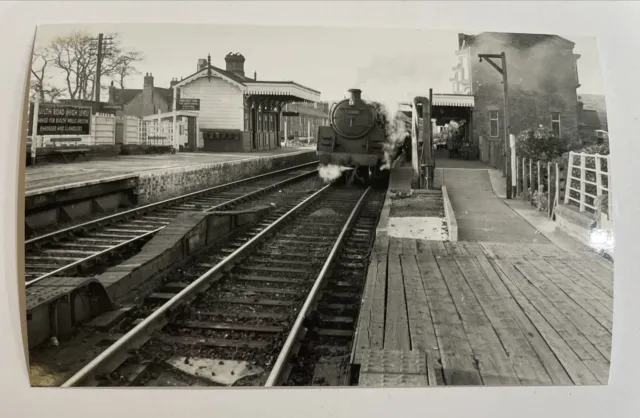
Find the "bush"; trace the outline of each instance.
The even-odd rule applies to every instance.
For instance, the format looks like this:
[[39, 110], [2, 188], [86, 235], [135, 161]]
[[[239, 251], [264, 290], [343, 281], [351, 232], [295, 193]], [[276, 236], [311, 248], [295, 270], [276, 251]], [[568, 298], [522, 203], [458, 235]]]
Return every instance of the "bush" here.
[[516, 154], [518, 159], [525, 158], [535, 161], [548, 162], [560, 157], [569, 150], [569, 145], [568, 141], [562, 138], [556, 138], [551, 131], [551, 130], [542, 126], [536, 128], [523, 131], [516, 136]]
[[533, 194], [533, 202], [536, 207], [538, 211], [544, 212], [548, 211], [548, 193], [546, 192], [535, 191]]

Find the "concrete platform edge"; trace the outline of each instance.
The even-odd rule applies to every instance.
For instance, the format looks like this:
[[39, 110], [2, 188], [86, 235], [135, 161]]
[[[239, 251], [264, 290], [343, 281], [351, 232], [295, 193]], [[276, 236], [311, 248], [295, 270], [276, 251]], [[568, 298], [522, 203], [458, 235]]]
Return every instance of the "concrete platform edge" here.
[[458, 229], [457, 222], [454, 211], [449, 198], [446, 187], [443, 184], [442, 189], [442, 193], [444, 205], [445, 212], [445, 216], [447, 224], [449, 239], [449, 241], [455, 242], [458, 241]]
[[[27, 294], [28, 313], [31, 317], [27, 329], [30, 348], [43, 342], [49, 338], [71, 332], [73, 324], [94, 319], [85, 315], [78, 321], [70, 310], [75, 298], [84, 296], [80, 290], [89, 286], [101, 288], [92, 290], [94, 294], [98, 291], [105, 296], [99, 314], [127, 303], [135, 303], [137, 298], [159, 285], [165, 272], [205, 250], [236, 231], [250, 227], [273, 209], [270, 205], [244, 211], [206, 212], [190, 212], [182, 213], [144, 245], [139, 253], [119, 265], [112, 267], [95, 278], [53, 278], [45, 280], [29, 289], [33, 295]], [[38, 288], [45, 288], [56, 293], [53, 297], [44, 298], [37, 292]], [[70, 299], [65, 303], [58, 303], [63, 299]], [[57, 328], [59, 334], [54, 333]]]

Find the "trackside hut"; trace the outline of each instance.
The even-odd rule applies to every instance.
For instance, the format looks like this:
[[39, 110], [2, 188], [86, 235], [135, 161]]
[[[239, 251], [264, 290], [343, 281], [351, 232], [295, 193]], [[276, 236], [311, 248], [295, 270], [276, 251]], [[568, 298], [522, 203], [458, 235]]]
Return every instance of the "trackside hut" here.
[[244, 76], [244, 57], [238, 53], [230, 53], [225, 57], [226, 70], [210, 65], [210, 59], [199, 59], [197, 72], [174, 84], [174, 110], [180, 101], [192, 99], [199, 103], [196, 120], [196, 128], [197, 136], [189, 136], [198, 143], [187, 144], [187, 149], [199, 148], [208, 151], [221, 152], [255, 151], [273, 149], [281, 147], [278, 133], [282, 130], [282, 109], [287, 103], [302, 102], [319, 102], [320, 92], [291, 81], [258, 81], [254, 72], [254, 79]]

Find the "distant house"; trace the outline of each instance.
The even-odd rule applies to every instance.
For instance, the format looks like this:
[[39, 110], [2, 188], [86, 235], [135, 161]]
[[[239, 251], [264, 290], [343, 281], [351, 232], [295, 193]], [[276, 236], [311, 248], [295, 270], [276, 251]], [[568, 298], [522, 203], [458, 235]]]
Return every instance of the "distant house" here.
[[[329, 104], [325, 102], [318, 102], [314, 103], [292, 103], [286, 104], [283, 110], [283, 136], [287, 138], [297, 138], [302, 137], [306, 138], [311, 137], [316, 138], [319, 126], [328, 126], [329, 122]], [[298, 116], [285, 116], [284, 112], [295, 112], [299, 114]]]
[[[144, 78], [143, 89], [118, 89], [112, 84], [109, 88], [109, 103], [123, 105], [123, 115], [140, 117], [140, 118], [158, 113], [163, 113], [171, 110], [173, 95], [173, 90], [171, 86], [168, 88], [154, 87], [154, 78], [151, 73], [147, 73]], [[177, 81], [172, 81], [171, 84], [177, 83]]]
[[608, 128], [605, 95], [581, 94], [579, 98], [580, 120], [580, 138], [582, 143], [593, 143], [607, 135], [603, 132], [608, 132]]

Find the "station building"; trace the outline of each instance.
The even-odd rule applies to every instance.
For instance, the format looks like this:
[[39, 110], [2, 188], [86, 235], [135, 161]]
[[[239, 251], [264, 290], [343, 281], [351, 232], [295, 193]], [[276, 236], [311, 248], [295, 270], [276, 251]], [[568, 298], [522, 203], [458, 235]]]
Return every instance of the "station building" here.
[[[317, 103], [320, 99], [320, 92], [293, 81], [278, 81], [258, 80], [256, 72], [252, 77], [245, 76], [245, 57], [239, 53], [229, 53], [225, 58], [225, 69], [211, 65], [211, 58], [198, 60], [195, 72], [186, 78], [171, 81], [169, 88], [155, 87], [152, 73], [145, 75], [143, 89], [122, 89], [110, 88], [109, 101], [123, 106], [122, 115], [142, 117], [145, 121], [169, 123], [175, 119], [186, 122], [187, 130], [186, 141], [175, 145], [182, 151], [247, 152], [280, 148], [280, 138], [284, 138], [285, 123], [288, 130], [298, 136], [307, 136], [311, 125], [316, 130], [326, 117]], [[290, 107], [292, 112], [298, 112], [300, 116], [282, 118], [282, 114], [294, 102], [301, 107]], [[191, 100], [192, 106], [183, 105]]]

